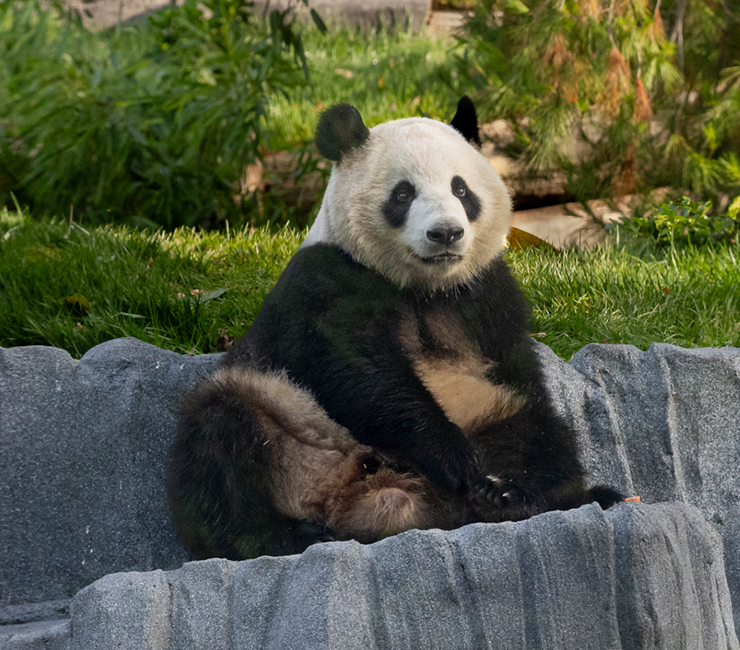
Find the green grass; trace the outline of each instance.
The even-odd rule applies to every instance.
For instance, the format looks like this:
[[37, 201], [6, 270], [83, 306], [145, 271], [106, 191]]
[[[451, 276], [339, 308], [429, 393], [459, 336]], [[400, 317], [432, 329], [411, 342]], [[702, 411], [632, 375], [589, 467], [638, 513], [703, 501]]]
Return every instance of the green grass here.
[[623, 246], [613, 244], [591, 251], [570, 250], [564, 253], [532, 249], [509, 253], [508, 257], [517, 278], [534, 308], [534, 327], [539, 339], [567, 360], [586, 343], [629, 343], [644, 350], [653, 342], [664, 342], [686, 347], [740, 346], [740, 244], [728, 244], [677, 249], [634, 243]]
[[430, 37], [425, 34], [413, 34], [400, 30], [393, 33], [383, 28], [372, 34], [345, 29], [331, 29], [326, 35], [310, 28], [302, 33], [311, 75], [311, 86], [294, 90], [290, 97], [274, 96], [270, 106], [267, 126], [272, 133], [270, 143], [274, 148], [284, 148], [313, 139], [316, 121], [321, 110], [337, 103], [349, 103], [356, 106], [368, 126], [395, 119], [426, 114], [436, 119], [450, 121], [459, 98], [458, 81], [451, 54], [456, 46], [454, 41]]
[[[172, 233], [131, 231], [115, 225], [87, 229], [64, 221], [34, 221], [0, 210], [0, 346], [51, 345], [66, 349], [77, 359], [93, 346], [113, 338], [129, 336], [181, 353], [218, 350], [221, 331], [237, 337], [245, 333], [259, 309], [266, 293], [271, 289], [302, 238], [296, 231], [243, 230], [229, 234], [197, 232], [183, 227]], [[64, 300], [76, 295], [86, 298], [89, 310], [77, 302]], [[226, 289], [218, 298], [214, 292]]]
[[[0, 347], [36, 344], [61, 346], [78, 358], [97, 343], [129, 335], [179, 353], [216, 351], [223, 329], [231, 337], [243, 336], [301, 239], [303, 233], [286, 228], [275, 234], [263, 229], [211, 234], [181, 228], [173, 233], [132, 231], [110, 226], [85, 229], [65, 221], [39, 221], [0, 210]], [[628, 343], [645, 350], [652, 342], [667, 342], [687, 347], [740, 345], [740, 243], [677, 250], [646, 244], [612, 245], [590, 252], [573, 250], [565, 253], [535, 249], [507, 253], [514, 274], [534, 306], [533, 332], [565, 360], [588, 342]], [[65, 299], [77, 294], [89, 301], [89, 309]]]

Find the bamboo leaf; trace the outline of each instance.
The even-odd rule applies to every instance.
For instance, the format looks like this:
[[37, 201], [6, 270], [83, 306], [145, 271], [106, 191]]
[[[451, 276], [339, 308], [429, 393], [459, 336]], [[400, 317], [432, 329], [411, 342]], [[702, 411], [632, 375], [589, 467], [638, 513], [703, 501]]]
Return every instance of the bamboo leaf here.
[[327, 33], [327, 28], [324, 22], [321, 17], [315, 9], [311, 7], [310, 13], [314, 23], [321, 33], [323, 34]]

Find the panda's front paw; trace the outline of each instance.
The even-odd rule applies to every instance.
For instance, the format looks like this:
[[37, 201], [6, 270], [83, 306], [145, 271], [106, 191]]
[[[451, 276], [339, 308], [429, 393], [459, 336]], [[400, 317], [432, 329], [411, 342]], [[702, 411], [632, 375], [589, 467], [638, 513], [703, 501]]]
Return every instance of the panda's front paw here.
[[520, 500], [521, 495], [514, 482], [508, 479], [492, 475], [486, 475], [474, 488], [471, 495], [476, 511], [481, 512], [487, 512], [493, 510], [502, 510], [515, 504]]

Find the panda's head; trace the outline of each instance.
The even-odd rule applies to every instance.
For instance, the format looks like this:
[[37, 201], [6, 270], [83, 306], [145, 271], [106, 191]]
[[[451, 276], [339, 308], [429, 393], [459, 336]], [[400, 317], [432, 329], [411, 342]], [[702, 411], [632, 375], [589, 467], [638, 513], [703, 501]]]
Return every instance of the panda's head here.
[[464, 96], [450, 125], [426, 118], [409, 118], [383, 123], [368, 130], [356, 108], [345, 104], [334, 106], [322, 114], [317, 128], [316, 141], [320, 152], [335, 163], [319, 213], [304, 243], [308, 245], [320, 242], [338, 245], [359, 262], [377, 271], [401, 287], [412, 287], [432, 291], [448, 289], [469, 281], [503, 251], [511, 217], [510, 198], [505, 186], [490, 164], [471, 143], [479, 144], [477, 119], [472, 101]]

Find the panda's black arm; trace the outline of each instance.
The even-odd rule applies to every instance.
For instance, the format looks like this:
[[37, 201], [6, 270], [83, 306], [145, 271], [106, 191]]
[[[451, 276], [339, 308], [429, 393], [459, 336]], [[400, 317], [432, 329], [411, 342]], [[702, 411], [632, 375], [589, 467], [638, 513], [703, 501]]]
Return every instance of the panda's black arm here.
[[414, 468], [442, 488], [463, 492], [480, 482], [479, 471], [472, 447], [459, 428], [449, 420], [413, 370], [403, 351], [390, 335], [379, 345], [360, 367], [346, 362], [341, 356], [316, 338], [316, 363], [300, 369], [296, 378], [303, 384], [309, 386], [319, 402], [333, 419], [347, 428], [358, 441], [390, 456], [400, 464]]
[[455, 298], [453, 310], [462, 322], [467, 336], [475, 342], [485, 357], [493, 361], [489, 378], [495, 384], [513, 388], [525, 401], [525, 405], [513, 416], [487, 425], [475, 434], [479, 462], [482, 472], [512, 480], [523, 490], [531, 494], [552, 495], [553, 499], [570, 497], [579, 492], [583, 494], [582, 471], [579, 463], [575, 435], [570, 426], [555, 411], [545, 383], [541, 364], [535, 349], [537, 345], [529, 335], [530, 309], [506, 264], [498, 259], [470, 285], [469, 292]]

